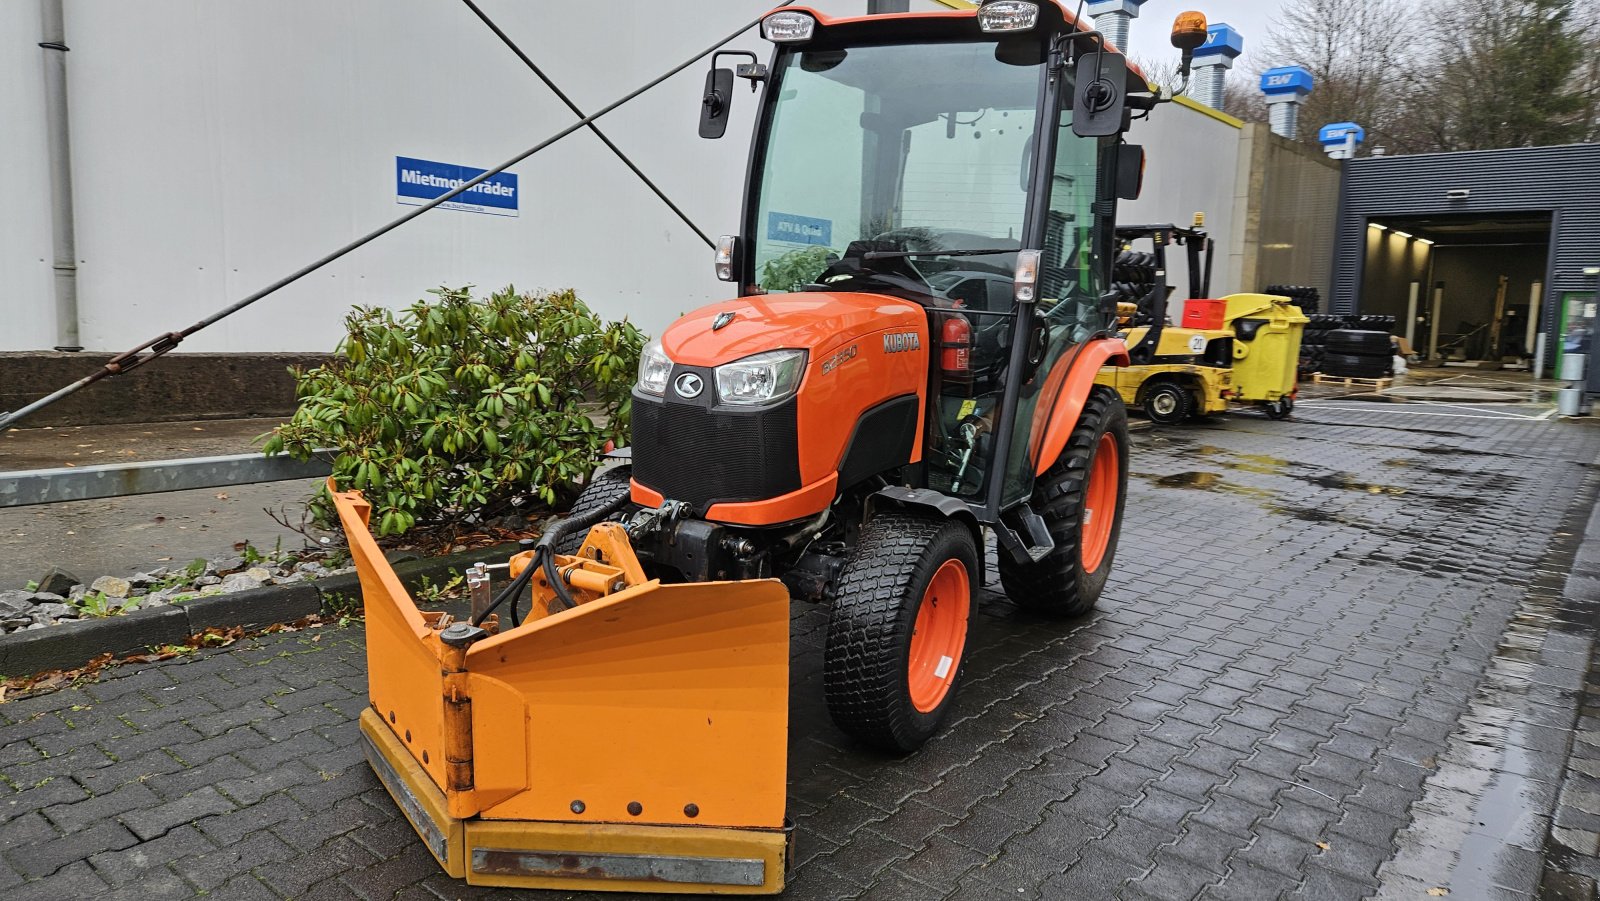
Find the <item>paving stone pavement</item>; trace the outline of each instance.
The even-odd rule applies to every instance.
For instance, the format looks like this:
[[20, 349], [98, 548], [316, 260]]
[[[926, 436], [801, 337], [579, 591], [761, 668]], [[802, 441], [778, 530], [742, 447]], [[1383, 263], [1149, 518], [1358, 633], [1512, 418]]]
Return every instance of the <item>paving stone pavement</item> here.
[[[1480, 796], [1440, 782], [1479, 722], [1472, 715], [1505, 660], [1525, 663], [1535, 696], [1573, 721], [1524, 738], [1543, 784], [1559, 783], [1574, 727], [1588, 741], [1600, 731], [1600, 704], [1582, 694], [1589, 655], [1552, 643], [1528, 662], [1503, 653], [1530, 640], [1517, 628], [1563, 558], [1563, 520], [1587, 520], [1600, 428], [1490, 416], [1416, 416], [1396, 407], [1321, 409], [1310, 403], [1289, 423], [1248, 416], [1141, 435], [1115, 574], [1095, 615], [1066, 624], [1025, 617], [996, 593], [985, 594], [956, 708], [945, 732], [916, 755], [891, 761], [854, 747], [827, 723], [819, 681], [825, 610], [796, 605], [789, 800], [798, 825], [799, 865], [785, 897], [800, 899], [1188, 899], [1355, 898], [1424, 889], [1417, 870], [1397, 869], [1409, 847], [1454, 879], [1474, 836], [1514, 848], [1518, 835], [1464, 831], [1455, 847], [1416, 843], [1423, 796], [1464, 801], [1469, 821]], [[271, 636], [185, 660], [115, 669], [93, 684], [0, 705], [0, 890], [7, 901], [41, 898], [451, 898], [514, 895], [471, 888], [444, 877], [364, 764], [354, 721], [366, 702], [362, 633], [353, 626]], [[1563, 841], [1600, 842], [1600, 786], [1573, 783], [1555, 814], [1555, 794], [1523, 797], [1523, 832], [1559, 824]], [[1453, 896], [1515, 897], [1538, 890], [1538, 866], [1449, 887]], [[1541, 619], [1546, 630], [1593, 644], [1593, 621], [1569, 612]], [[1550, 878], [1583, 877], [1583, 863], [1571, 857]], [[1475, 770], [1498, 775], [1507, 765], [1477, 757]]]

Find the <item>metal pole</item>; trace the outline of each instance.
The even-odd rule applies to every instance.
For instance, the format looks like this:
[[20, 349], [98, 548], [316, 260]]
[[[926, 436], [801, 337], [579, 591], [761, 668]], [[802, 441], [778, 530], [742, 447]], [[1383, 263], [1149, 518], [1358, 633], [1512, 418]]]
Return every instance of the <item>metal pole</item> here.
[[1441, 284], [1434, 287], [1430, 328], [1430, 338], [1428, 359], [1433, 360], [1437, 357], [1443, 297], [1443, 288]]
[[1405, 338], [1408, 345], [1415, 350], [1415, 327], [1417, 318], [1420, 287], [1420, 282], [1412, 281], [1409, 287], [1407, 321], [1405, 329]]
[[76, 283], [75, 230], [68, 111], [65, 32], [62, 0], [41, 0], [42, 37], [45, 95], [45, 118], [51, 195], [56, 351], [81, 351]]
[[[1543, 286], [1542, 281], [1534, 281], [1530, 287], [1529, 310], [1525, 338], [1523, 346], [1525, 352], [1531, 349], [1535, 341], [1541, 314]], [[1539, 378], [1539, 371], [1536, 367], [1533, 374], [1533, 378]]]

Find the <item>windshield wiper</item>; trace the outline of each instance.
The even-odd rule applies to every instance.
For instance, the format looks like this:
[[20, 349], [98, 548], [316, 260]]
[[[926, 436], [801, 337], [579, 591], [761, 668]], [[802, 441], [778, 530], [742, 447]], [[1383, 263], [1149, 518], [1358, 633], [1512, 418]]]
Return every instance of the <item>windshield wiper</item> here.
[[1000, 249], [943, 250], [933, 251], [869, 251], [861, 255], [861, 259], [868, 261], [882, 259], [906, 258], [924, 256], [973, 256], [1007, 254], [1020, 252], [1020, 248]]

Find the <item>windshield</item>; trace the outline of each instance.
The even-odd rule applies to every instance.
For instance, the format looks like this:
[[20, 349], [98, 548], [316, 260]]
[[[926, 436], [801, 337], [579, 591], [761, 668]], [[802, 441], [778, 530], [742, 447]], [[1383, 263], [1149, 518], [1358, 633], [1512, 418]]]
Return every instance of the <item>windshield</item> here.
[[862, 259], [863, 254], [949, 250], [1017, 250], [1021, 245], [1043, 60], [1037, 37], [1001, 41], [863, 46], [787, 54], [778, 63], [779, 92], [770, 122], [753, 229], [755, 276], [762, 289], [786, 292], [815, 281], [842, 258], [941, 295], [939, 275], [956, 259], [966, 273], [990, 271], [1007, 279], [995, 293], [1008, 295], [1015, 253], [948, 258]]

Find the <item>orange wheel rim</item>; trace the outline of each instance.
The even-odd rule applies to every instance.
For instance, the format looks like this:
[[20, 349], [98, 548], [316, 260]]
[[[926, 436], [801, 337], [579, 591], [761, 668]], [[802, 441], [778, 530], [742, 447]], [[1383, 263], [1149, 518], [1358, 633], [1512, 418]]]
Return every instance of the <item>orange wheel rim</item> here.
[[970, 584], [966, 568], [958, 559], [948, 559], [940, 566], [929, 583], [918, 609], [913, 629], [908, 660], [908, 684], [911, 701], [918, 712], [931, 713], [944, 701], [957, 674], [967, 633], [970, 604]]
[[1115, 519], [1120, 471], [1120, 463], [1116, 438], [1108, 432], [1102, 436], [1097, 445], [1087, 484], [1081, 531], [1082, 565], [1085, 573], [1098, 571], [1108, 548]]

